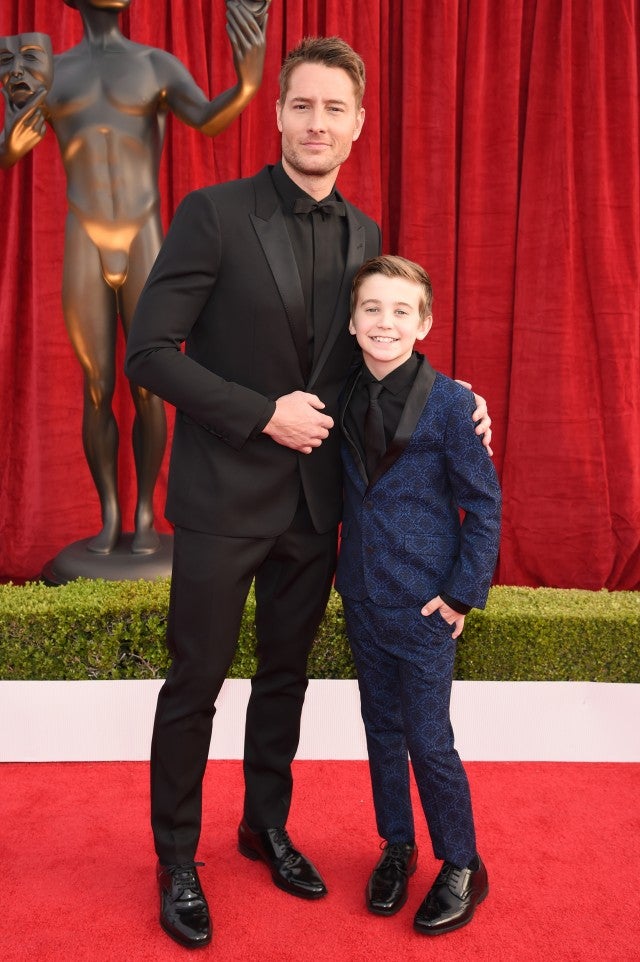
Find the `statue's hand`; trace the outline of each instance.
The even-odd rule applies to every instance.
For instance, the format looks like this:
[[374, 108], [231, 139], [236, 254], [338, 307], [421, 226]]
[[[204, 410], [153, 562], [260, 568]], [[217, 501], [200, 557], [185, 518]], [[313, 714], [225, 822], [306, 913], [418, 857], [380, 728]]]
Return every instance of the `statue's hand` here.
[[260, 16], [261, 26], [253, 15], [240, 0], [227, 0], [227, 30], [232, 46], [236, 73], [245, 93], [253, 95], [261, 85], [266, 48], [265, 38], [267, 15]]
[[46, 111], [44, 107], [44, 101], [48, 91], [44, 88], [40, 88], [21, 108], [16, 108], [7, 97], [3, 88], [2, 92], [6, 99], [4, 135], [0, 144], [0, 166], [6, 168], [11, 166], [32, 149], [42, 140], [46, 131]]

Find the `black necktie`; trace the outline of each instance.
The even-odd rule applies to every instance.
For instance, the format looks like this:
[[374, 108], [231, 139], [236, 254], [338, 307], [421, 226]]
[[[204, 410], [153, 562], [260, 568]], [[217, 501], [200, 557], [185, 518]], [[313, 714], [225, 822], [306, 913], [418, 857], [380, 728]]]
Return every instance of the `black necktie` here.
[[327, 200], [319, 203], [308, 197], [300, 197], [295, 200], [293, 211], [298, 214], [306, 214], [318, 211], [322, 214], [323, 218], [333, 213], [340, 216], [346, 216], [346, 209], [344, 203], [336, 200]]
[[382, 411], [378, 399], [383, 387], [379, 381], [372, 381], [368, 383], [369, 397], [369, 404], [365, 418], [364, 427], [364, 445], [367, 476], [371, 479], [380, 460], [386, 451], [386, 441]]

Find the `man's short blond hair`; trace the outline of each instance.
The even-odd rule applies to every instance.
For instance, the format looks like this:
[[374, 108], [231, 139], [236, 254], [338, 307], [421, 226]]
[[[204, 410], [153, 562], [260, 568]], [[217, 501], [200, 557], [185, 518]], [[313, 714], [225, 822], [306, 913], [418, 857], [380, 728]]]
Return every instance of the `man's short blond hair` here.
[[284, 103], [289, 88], [291, 75], [296, 67], [304, 63], [318, 63], [328, 67], [343, 69], [352, 80], [357, 108], [361, 106], [366, 83], [365, 66], [360, 56], [352, 49], [348, 43], [338, 36], [324, 37], [309, 37], [305, 38], [286, 55], [279, 74], [280, 102]]

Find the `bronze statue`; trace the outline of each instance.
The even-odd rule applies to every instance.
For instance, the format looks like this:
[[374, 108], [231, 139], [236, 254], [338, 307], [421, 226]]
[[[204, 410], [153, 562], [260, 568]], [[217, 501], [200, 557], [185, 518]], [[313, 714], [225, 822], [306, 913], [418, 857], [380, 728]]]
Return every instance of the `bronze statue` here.
[[[85, 34], [78, 45], [54, 57], [51, 71], [51, 45], [47, 35], [33, 33], [0, 39], [0, 77], [6, 102], [4, 132], [0, 136], [0, 167], [9, 168], [41, 140], [49, 123], [58, 140], [67, 181], [68, 214], [66, 219], [62, 297], [66, 327], [84, 374], [83, 438], [85, 455], [101, 502], [102, 530], [85, 544], [92, 553], [110, 554], [119, 542], [122, 524], [117, 485], [118, 430], [112, 408], [116, 377], [115, 352], [118, 315], [126, 337], [138, 298], [162, 240], [158, 172], [168, 112], [211, 138], [228, 126], [254, 96], [261, 82], [264, 64], [266, 16], [270, 0], [227, 0], [227, 25], [237, 78], [235, 85], [209, 101], [182, 62], [166, 51], [132, 42], [120, 32], [118, 18], [132, 0], [63, 0], [81, 15]], [[153, 518], [153, 493], [166, 444], [166, 422], [163, 402], [149, 392], [131, 383], [135, 412], [133, 447], [138, 490], [131, 550], [139, 555], [153, 553], [160, 545]]]

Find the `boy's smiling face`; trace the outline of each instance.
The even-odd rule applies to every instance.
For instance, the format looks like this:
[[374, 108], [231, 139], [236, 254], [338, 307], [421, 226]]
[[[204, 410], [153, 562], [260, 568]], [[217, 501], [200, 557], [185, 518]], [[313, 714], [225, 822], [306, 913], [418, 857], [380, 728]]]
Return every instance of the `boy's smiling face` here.
[[358, 292], [357, 299], [349, 324], [350, 333], [354, 334], [363, 352], [365, 364], [378, 381], [401, 365], [411, 356], [416, 340], [421, 340], [426, 336], [432, 325], [432, 315], [424, 313], [424, 292], [421, 285], [400, 277], [387, 277], [381, 274], [373, 274], [363, 279]]

